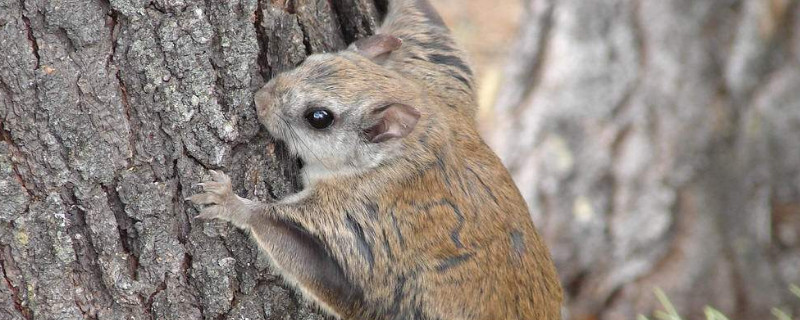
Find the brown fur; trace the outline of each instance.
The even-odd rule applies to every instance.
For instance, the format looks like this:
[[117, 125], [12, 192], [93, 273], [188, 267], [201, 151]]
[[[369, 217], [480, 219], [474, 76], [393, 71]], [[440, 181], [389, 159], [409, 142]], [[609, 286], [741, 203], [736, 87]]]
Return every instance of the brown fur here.
[[[560, 319], [562, 291], [548, 251], [533, 226], [527, 207], [505, 168], [479, 136], [473, 124], [475, 110], [471, 74], [463, 68], [463, 55], [454, 47], [446, 29], [431, 16], [430, 7], [420, 6], [420, 0], [394, 2], [381, 32], [399, 37], [404, 43], [379, 64], [353, 51], [312, 57], [301, 66], [272, 80], [256, 97], [259, 117], [272, 134], [284, 140], [305, 161], [318, 164], [322, 173], [306, 173], [306, 191], [274, 204], [262, 204], [233, 195], [226, 175], [213, 172], [214, 181], [205, 183], [206, 192], [190, 198], [196, 203], [210, 204], [199, 217], [223, 219], [251, 232], [281, 274], [302, 293], [332, 315], [345, 319]], [[414, 106], [422, 116], [407, 136], [380, 143], [369, 143], [359, 132], [373, 124], [376, 107], [397, 103]], [[336, 126], [327, 131], [306, 130], [299, 115], [309, 104], [330, 106], [338, 115]], [[440, 50], [424, 46], [434, 40], [452, 49]], [[443, 65], [434, 55], [450, 56]]]
[[395, 36], [403, 41], [403, 47], [393, 52], [390, 63], [385, 64], [387, 68], [396, 70], [406, 77], [424, 83], [430, 96], [439, 104], [459, 110], [472, 120], [477, 112], [477, 106], [475, 100], [473, 73], [467, 62], [466, 56], [453, 40], [449, 31], [427, 0], [401, 0], [392, 3], [386, 19], [378, 32]]

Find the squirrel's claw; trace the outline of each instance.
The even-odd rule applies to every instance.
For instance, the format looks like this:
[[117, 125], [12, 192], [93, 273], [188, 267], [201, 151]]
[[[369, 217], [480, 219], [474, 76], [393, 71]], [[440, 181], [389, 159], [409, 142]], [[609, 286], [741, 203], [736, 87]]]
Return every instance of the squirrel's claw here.
[[216, 205], [215, 206], [211, 206], [203, 209], [198, 215], [194, 217], [195, 219], [206, 220], [210, 220], [219, 218], [223, 216], [223, 212], [224, 210], [222, 206]]
[[196, 194], [186, 198], [188, 200], [196, 204], [202, 205], [211, 204], [222, 204], [223, 200], [221, 196], [218, 194], [210, 192], [206, 192], [202, 193]]
[[225, 174], [221, 172], [213, 170], [209, 170], [212, 180], [196, 184], [203, 188], [204, 192], [196, 194], [186, 198], [186, 200], [190, 201], [196, 204], [203, 205], [213, 204], [220, 205], [224, 205], [226, 200], [230, 198], [233, 194], [230, 178]]

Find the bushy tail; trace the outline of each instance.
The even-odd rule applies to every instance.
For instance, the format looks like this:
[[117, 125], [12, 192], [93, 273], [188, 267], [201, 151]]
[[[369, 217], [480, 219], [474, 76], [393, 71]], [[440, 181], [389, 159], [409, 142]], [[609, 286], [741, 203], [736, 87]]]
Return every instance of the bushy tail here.
[[466, 61], [464, 52], [456, 45], [449, 30], [432, 5], [426, 0], [389, 0], [389, 6], [387, 14], [380, 28], [378, 33], [392, 35], [402, 40], [402, 46], [390, 56], [390, 62], [386, 66], [422, 82], [428, 87], [430, 96], [438, 98], [441, 103], [460, 110], [473, 119], [477, 110], [475, 102], [473, 73]]

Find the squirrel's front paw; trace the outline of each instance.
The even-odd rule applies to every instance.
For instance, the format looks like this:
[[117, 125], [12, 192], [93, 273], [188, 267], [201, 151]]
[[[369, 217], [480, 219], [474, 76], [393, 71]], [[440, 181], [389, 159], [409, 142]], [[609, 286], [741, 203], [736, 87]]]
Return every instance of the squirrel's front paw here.
[[196, 204], [207, 205], [211, 205], [204, 208], [196, 218], [203, 219], [225, 219], [231, 206], [236, 204], [234, 203], [240, 199], [233, 193], [230, 179], [226, 174], [214, 170], [210, 170], [212, 180], [197, 184], [203, 188], [204, 192], [186, 198]]

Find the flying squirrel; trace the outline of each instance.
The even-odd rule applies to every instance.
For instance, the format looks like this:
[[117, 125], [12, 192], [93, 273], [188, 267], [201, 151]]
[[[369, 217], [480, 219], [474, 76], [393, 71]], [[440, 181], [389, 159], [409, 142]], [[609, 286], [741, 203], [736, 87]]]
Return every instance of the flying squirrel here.
[[476, 106], [472, 71], [445, 24], [427, 0], [390, 0], [388, 12], [376, 35], [358, 40], [340, 52], [311, 55], [295, 69], [277, 75], [254, 95], [259, 120], [273, 137], [284, 141], [291, 153], [302, 159], [303, 190], [274, 203], [261, 203], [234, 195], [228, 175], [211, 170], [212, 180], [202, 183], [204, 191], [188, 199], [205, 206], [197, 218], [225, 220], [250, 233], [284, 280], [326, 313], [338, 319], [417, 319], [421, 320], [470, 319], [561, 319], [562, 290], [548, 250], [535, 228], [527, 207], [505, 167], [479, 136], [475, 126]]

